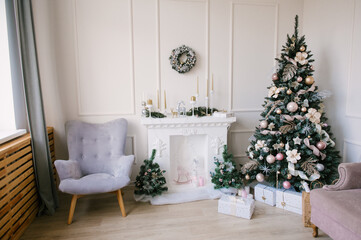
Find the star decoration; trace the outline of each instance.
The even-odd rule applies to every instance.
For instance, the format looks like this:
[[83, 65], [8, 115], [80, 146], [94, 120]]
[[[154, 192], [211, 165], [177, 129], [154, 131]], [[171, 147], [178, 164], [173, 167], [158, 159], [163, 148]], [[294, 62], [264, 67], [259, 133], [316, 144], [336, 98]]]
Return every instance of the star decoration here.
[[281, 148], [282, 148], [280, 144], [276, 143], [278, 144], [274, 144], [273, 147], [276, 151], [277, 150]]
[[294, 100], [294, 102], [300, 102], [300, 98], [299, 97], [295, 97]]
[[261, 170], [268, 176], [271, 171], [269, 167], [265, 165], [261, 166], [260, 165], [260, 170]]
[[274, 123], [270, 123], [268, 126], [268, 127], [271, 131], [275, 128], [275, 124]]
[[302, 141], [302, 139], [297, 136], [298, 137], [294, 138], [293, 139], [295, 146], [296, 144], [300, 145]]

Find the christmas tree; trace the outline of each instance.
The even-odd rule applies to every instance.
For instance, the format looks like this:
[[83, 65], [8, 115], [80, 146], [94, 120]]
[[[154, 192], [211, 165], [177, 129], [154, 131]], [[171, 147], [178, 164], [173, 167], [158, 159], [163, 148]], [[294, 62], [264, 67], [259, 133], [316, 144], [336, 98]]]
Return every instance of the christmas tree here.
[[154, 162], [156, 151], [157, 150], [153, 149], [152, 154], [149, 160], [144, 160], [144, 164], [140, 167], [140, 172], [136, 178], [135, 187], [136, 185], [135, 194], [140, 195], [146, 195], [154, 197], [154, 196], [163, 194], [161, 193], [169, 189], [165, 186], [166, 180], [163, 174], [166, 171], [160, 169], [159, 164]]
[[220, 158], [215, 157], [215, 162], [214, 162], [216, 166], [215, 171], [214, 173], [211, 173], [212, 183], [216, 184], [215, 185], [214, 188], [216, 189], [233, 187], [234, 188], [240, 188], [242, 185], [242, 179], [236, 168], [235, 164], [232, 159], [233, 158], [232, 154], [228, 154], [228, 150], [227, 145], [224, 145], [224, 149], [221, 160]]
[[260, 182], [265, 180], [274, 186], [287, 188], [294, 187], [297, 191], [302, 190], [303, 180], [308, 184], [318, 182], [329, 185], [337, 176], [337, 168], [340, 158], [339, 153], [335, 149], [335, 143], [324, 113], [323, 99], [329, 95], [327, 91], [319, 92], [312, 75], [314, 71], [312, 55], [305, 42], [305, 36], [298, 37], [298, 16], [296, 16], [294, 33], [291, 37], [287, 34], [287, 42], [282, 48], [281, 56], [276, 59], [278, 66], [277, 71], [272, 76], [273, 84], [269, 87], [268, 95], [264, 104], [264, 110], [261, 114], [262, 118], [251, 140], [251, 144], [247, 150], [248, 157], [252, 160], [242, 166], [241, 172], [247, 181], [256, 179]]

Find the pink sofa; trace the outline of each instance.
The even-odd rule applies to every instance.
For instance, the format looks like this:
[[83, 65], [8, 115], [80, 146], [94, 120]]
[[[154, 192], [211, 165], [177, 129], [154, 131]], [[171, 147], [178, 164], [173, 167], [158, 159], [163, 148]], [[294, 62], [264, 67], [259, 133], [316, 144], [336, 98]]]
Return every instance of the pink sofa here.
[[361, 163], [343, 163], [338, 166], [339, 176], [339, 181], [334, 185], [329, 185], [325, 186], [321, 189], [313, 189], [310, 194], [311, 214], [311, 222], [315, 225], [314, 230], [314, 237], [317, 237], [317, 227], [327, 234], [335, 240], [361, 240]]

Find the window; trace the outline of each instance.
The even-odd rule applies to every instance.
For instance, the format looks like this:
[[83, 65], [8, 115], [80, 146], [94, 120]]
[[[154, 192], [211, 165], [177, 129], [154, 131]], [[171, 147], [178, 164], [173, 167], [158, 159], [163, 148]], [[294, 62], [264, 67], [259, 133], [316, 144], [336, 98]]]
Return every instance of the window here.
[[16, 127], [14, 105], [13, 91], [11, 75], [9, 48], [8, 37], [7, 24], [5, 4], [5, 0], [0, 0], [0, 144], [11, 139], [21, 135], [26, 132], [23, 130], [17, 130]]

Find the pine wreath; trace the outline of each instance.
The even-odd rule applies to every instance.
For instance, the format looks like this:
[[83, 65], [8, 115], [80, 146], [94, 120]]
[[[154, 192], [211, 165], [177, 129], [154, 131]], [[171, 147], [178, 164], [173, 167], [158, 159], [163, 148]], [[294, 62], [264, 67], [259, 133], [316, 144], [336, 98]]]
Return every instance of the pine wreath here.
[[[171, 66], [175, 70], [179, 73], [185, 73], [191, 70], [194, 66], [196, 62], [196, 55], [194, 51], [189, 47], [184, 45], [172, 50], [171, 55], [169, 58]], [[181, 62], [180, 57], [185, 53], [187, 58], [186, 58], [185, 62]]]

